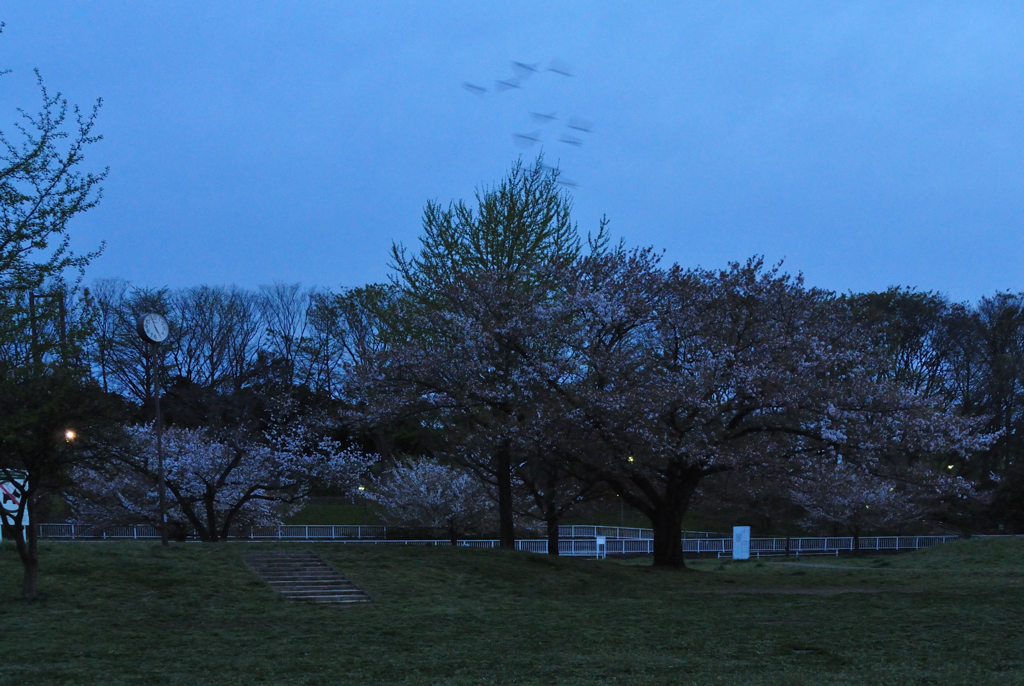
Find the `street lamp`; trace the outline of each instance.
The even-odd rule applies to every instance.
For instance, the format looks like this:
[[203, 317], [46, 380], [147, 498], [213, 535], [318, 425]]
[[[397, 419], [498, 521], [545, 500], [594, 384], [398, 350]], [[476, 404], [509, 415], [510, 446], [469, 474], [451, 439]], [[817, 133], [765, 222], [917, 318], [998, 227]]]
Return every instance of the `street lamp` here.
[[75, 431], [71, 429], [65, 430], [64, 436], [67, 442], [71, 442], [75, 439], [77, 435]]
[[153, 367], [156, 435], [158, 462], [158, 487], [159, 497], [161, 541], [163, 546], [168, 546], [168, 538], [165, 487], [165, 476], [162, 447], [162, 420], [160, 405], [159, 365], [157, 361], [157, 350], [160, 343], [166, 339], [169, 332], [169, 327], [165, 318], [155, 313], [148, 313], [140, 316], [137, 321], [137, 331], [141, 338], [150, 345], [150, 357]]

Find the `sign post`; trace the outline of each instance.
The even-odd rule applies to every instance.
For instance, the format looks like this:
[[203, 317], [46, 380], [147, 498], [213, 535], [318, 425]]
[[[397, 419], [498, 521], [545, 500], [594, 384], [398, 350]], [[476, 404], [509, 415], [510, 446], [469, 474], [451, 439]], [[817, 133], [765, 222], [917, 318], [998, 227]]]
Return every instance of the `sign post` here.
[[735, 526], [733, 529], [733, 542], [732, 559], [737, 560], [745, 560], [749, 559], [750, 543], [750, 526]]
[[[0, 509], [2, 513], [0, 517], [0, 524], [27, 527], [29, 523], [29, 516], [27, 503], [22, 503], [23, 495], [27, 489], [27, 483], [25, 478], [13, 477], [13, 481], [0, 481]], [[20, 525], [18, 521], [19, 509], [21, 516]], [[0, 539], [2, 539], [2, 528], [0, 528]]]

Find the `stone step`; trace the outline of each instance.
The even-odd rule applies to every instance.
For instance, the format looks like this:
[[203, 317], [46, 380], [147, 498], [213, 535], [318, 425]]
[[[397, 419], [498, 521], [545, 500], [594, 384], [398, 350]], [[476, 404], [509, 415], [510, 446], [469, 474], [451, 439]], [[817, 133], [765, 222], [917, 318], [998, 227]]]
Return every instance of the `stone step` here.
[[321, 598], [311, 598], [303, 599], [303, 601], [315, 604], [340, 604], [338, 605], [371, 602], [369, 599], [361, 599], [357, 600], [351, 599], [341, 599], [330, 596], [325, 596]]
[[276, 584], [271, 584], [271, 587], [282, 593], [287, 593], [312, 590], [319, 591], [333, 591], [353, 593], [362, 593], [362, 591], [356, 587], [351, 585], [329, 584], [305, 585], [295, 585], [295, 584], [284, 586]]
[[286, 587], [298, 585], [311, 586], [336, 585], [351, 585], [350, 582], [340, 582], [335, 579], [317, 579], [311, 580], [289, 579], [282, 579], [278, 580], [265, 580], [272, 585]]
[[308, 551], [294, 551], [280, 552], [261, 551], [249, 553], [245, 556], [246, 562], [261, 579], [284, 597], [292, 600], [322, 604], [347, 604], [372, 601], [371, 597], [313, 553]]
[[328, 580], [333, 581], [337, 581], [340, 575], [333, 573], [303, 574], [287, 574], [279, 573], [277, 574], [267, 574], [261, 575], [261, 578], [268, 581], [274, 580], [279, 581], [301, 581], [305, 580], [312, 581]]
[[356, 589], [314, 588], [310, 589], [275, 589], [283, 595], [287, 597], [295, 598], [308, 596], [331, 595], [335, 595], [341, 597], [362, 597], [366, 595], [360, 590]]
[[365, 594], [358, 590], [350, 590], [348, 591], [336, 589], [312, 589], [304, 590], [298, 589], [294, 590], [281, 591], [282, 595], [289, 598], [298, 598], [328, 596], [359, 598], [363, 597]]

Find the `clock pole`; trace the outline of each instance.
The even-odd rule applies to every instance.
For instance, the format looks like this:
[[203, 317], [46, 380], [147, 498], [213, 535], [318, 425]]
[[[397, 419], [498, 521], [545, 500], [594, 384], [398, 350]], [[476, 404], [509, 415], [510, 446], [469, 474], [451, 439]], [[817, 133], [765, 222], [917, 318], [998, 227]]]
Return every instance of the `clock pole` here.
[[167, 524], [165, 473], [162, 445], [162, 415], [160, 407], [160, 396], [158, 346], [167, 336], [169, 332], [169, 327], [167, 322], [161, 315], [153, 313], [140, 315], [137, 322], [137, 331], [140, 337], [149, 344], [150, 356], [153, 367], [155, 424], [158, 464], [158, 482], [160, 529], [161, 541], [163, 546], [168, 546], [169, 542]]
[[156, 438], [158, 462], [158, 482], [161, 544], [165, 547], [169, 545], [167, 520], [165, 474], [162, 445], [162, 415], [160, 405], [161, 394], [159, 380], [159, 365], [157, 361], [158, 343], [154, 342], [151, 344], [151, 358], [154, 362], [154, 391], [155, 417]]

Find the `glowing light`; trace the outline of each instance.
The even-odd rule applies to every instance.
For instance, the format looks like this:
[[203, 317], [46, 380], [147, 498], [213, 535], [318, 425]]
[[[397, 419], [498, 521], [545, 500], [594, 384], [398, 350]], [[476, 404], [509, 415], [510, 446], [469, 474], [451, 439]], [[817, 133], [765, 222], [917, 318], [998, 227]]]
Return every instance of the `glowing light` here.
[[635, 459], [631, 456], [628, 456], [628, 462], [632, 463], [634, 460]]
[[954, 467], [954, 465], [948, 465], [948, 469], [952, 470]]
[[365, 487], [363, 486], [359, 486], [358, 489], [360, 492], [365, 491]]
[[66, 441], [71, 441], [75, 439], [77, 435], [75, 431], [67, 429], [64, 434]]

